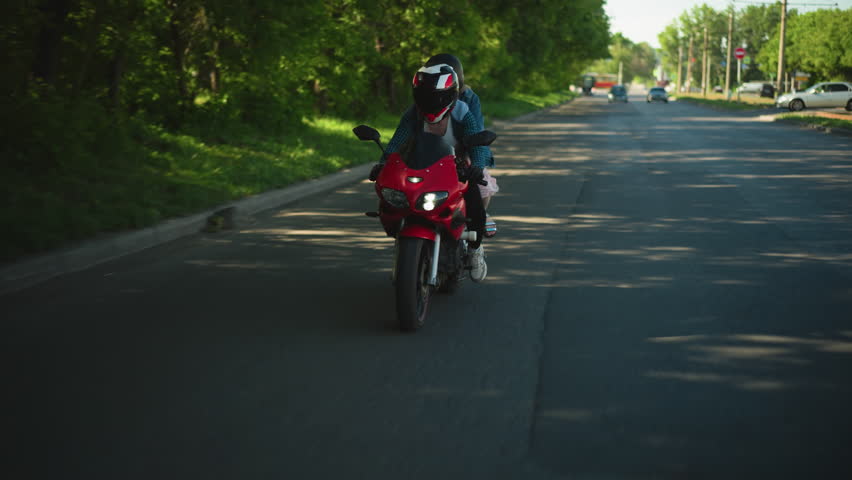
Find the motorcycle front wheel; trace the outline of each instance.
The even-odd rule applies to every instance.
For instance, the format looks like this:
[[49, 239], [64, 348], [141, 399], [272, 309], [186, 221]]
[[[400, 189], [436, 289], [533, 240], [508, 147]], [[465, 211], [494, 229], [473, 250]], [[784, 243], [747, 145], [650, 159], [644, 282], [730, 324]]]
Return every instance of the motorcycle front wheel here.
[[399, 243], [396, 283], [396, 299], [397, 317], [401, 331], [413, 332], [419, 329], [424, 324], [433, 287], [428, 284], [431, 265], [432, 250], [428, 241], [418, 238], [400, 238]]

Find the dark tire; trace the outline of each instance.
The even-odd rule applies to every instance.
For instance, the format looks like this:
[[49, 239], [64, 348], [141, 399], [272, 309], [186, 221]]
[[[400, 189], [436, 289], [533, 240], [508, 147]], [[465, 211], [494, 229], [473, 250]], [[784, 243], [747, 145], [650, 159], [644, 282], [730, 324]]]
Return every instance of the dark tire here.
[[[462, 241], [457, 241], [454, 245], [450, 246], [440, 254], [443, 261], [446, 254], [445, 271], [456, 267], [458, 270], [454, 272], [449, 272], [442, 275], [440, 273], [438, 278], [443, 277], [440, 283], [437, 292], [444, 294], [454, 294], [461, 286], [466, 276], [465, 270], [463, 269], [464, 259], [464, 250], [466, 243]], [[442, 246], [451, 244], [445, 242]]]
[[432, 288], [427, 282], [431, 265], [431, 254], [430, 243], [423, 239], [415, 238], [401, 238], [399, 244], [396, 285], [396, 302], [398, 322], [401, 330], [407, 332], [416, 331], [424, 325]]
[[845, 107], [846, 110], [852, 112], [852, 99], [850, 99], [847, 103]]
[[800, 99], [795, 99], [790, 102], [788, 109], [792, 111], [797, 112], [803, 110], [805, 107], [804, 102]]

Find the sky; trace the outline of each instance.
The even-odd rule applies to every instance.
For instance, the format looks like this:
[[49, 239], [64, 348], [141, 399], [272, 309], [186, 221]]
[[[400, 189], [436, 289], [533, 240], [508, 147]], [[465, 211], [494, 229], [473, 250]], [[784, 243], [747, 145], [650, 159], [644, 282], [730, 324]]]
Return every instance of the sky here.
[[[695, 6], [705, 4], [717, 10], [723, 10], [731, 4], [731, 0], [654, 0], [650, 2], [641, 2], [634, 0], [606, 0], [605, 10], [610, 19], [610, 28], [613, 33], [620, 32], [634, 43], [646, 42], [656, 48], [661, 47], [656, 37], [668, 25], [685, 11], [690, 10]], [[807, 4], [837, 4], [837, 8], [844, 9], [852, 8], [852, 0], [788, 0], [788, 10], [794, 8], [803, 13], [815, 10], [819, 8], [831, 8], [833, 7], [805, 6]], [[734, 4], [736, 10], [741, 10], [750, 4], [745, 1], [736, 0]], [[771, 4], [771, 0], [752, 0], [756, 3], [764, 1]]]

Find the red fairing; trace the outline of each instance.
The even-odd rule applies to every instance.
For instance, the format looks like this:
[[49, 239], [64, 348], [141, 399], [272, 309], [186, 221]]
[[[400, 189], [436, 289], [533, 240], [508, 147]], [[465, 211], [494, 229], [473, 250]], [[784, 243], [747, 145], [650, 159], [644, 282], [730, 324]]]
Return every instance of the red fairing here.
[[402, 231], [399, 234], [400, 237], [414, 237], [434, 241], [436, 237], [436, 231], [432, 228], [418, 224], [409, 224], [404, 226]]
[[[381, 206], [381, 221], [388, 236], [409, 236], [434, 240], [436, 231], [448, 234], [458, 241], [465, 228], [466, 211], [463, 196], [468, 187], [467, 183], [459, 182], [454, 156], [449, 155], [427, 168], [418, 170], [408, 167], [402, 160], [398, 153], [393, 153], [389, 157], [375, 184], [377, 195], [382, 198], [382, 188], [390, 188], [404, 193], [410, 206], [406, 209], [398, 209], [391, 206], [383, 199]], [[432, 211], [427, 211], [417, 208], [417, 201], [423, 194], [431, 192], [448, 192], [448, 197]], [[403, 230], [399, 232], [401, 221], [409, 217]], [[423, 181], [410, 181], [409, 177], [419, 178]], [[453, 218], [458, 219], [453, 226]]]

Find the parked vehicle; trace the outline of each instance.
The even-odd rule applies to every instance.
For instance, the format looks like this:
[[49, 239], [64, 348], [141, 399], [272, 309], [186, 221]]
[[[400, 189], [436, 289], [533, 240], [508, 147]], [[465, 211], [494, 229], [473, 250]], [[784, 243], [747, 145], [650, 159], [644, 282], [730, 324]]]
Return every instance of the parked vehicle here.
[[848, 111], [852, 111], [852, 83], [846, 82], [824, 82], [818, 83], [807, 89], [801, 92], [789, 93], [779, 96], [776, 102], [776, 106], [780, 108], [787, 108], [792, 111], [800, 111], [806, 108], [817, 108], [844, 107]]
[[748, 82], [740, 86], [738, 90], [740, 94], [756, 94], [762, 97], [771, 98], [775, 97], [775, 87], [771, 83], [763, 82]]
[[628, 101], [628, 97], [627, 90], [624, 85], [616, 85], [612, 86], [608, 95], [608, 102], [612, 103], [617, 101], [627, 103]]
[[652, 87], [649, 91], [646, 97], [646, 102], [650, 103], [656, 101], [668, 102], [668, 95], [663, 87]]
[[[434, 291], [454, 293], [472, 266], [467, 242], [474, 242], [485, 232], [476, 232], [472, 227], [464, 195], [472, 183], [470, 162], [464, 151], [456, 151], [445, 143], [441, 137], [425, 132], [420, 132], [412, 151], [403, 156], [398, 153], [387, 155], [379, 140], [380, 133], [367, 125], [361, 125], [352, 130], [360, 140], [376, 142], [386, 157], [385, 164], [376, 178], [375, 189], [380, 201], [378, 212], [367, 212], [368, 216], [379, 218], [387, 235], [396, 239], [393, 274], [398, 324], [403, 331], [415, 331], [424, 325], [431, 296]], [[463, 138], [463, 149], [491, 144], [497, 135], [486, 130]], [[479, 184], [486, 183], [479, 177]], [[477, 190], [475, 198], [480, 198]]]

